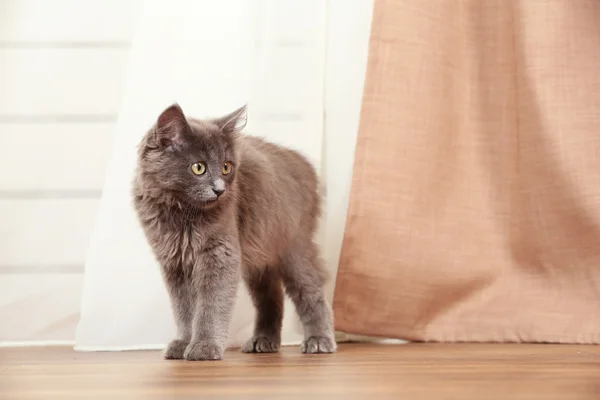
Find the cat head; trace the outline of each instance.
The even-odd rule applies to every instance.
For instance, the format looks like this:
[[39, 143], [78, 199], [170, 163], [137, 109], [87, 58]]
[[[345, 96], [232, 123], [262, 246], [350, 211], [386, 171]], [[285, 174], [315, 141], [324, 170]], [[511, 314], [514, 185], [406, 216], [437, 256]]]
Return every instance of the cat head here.
[[161, 113], [153, 129], [146, 135], [140, 147], [139, 160], [140, 178], [155, 191], [164, 191], [193, 206], [208, 209], [227, 201], [232, 197], [237, 169], [239, 164], [235, 149], [236, 138], [246, 123], [246, 106], [242, 107], [223, 117], [206, 120], [187, 119], [179, 105], [173, 104]]

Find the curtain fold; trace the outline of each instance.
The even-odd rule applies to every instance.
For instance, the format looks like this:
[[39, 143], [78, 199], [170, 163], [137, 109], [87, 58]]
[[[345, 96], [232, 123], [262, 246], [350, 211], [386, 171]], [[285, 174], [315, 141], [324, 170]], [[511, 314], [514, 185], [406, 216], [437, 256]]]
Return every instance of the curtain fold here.
[[600, 2], [593, 0], [506, 0], [419, 1], [375, 0], [367, 73], [346, 228], [334, 300], [337, 329], [349, 333], [427, 341], [492, 341], [600, 343], [600, 73]]

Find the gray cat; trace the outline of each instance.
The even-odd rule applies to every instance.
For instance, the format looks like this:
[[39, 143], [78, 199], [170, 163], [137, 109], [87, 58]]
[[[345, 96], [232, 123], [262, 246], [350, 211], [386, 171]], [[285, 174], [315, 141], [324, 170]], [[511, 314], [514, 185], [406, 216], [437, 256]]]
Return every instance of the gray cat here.
[[178, 105], [174, 104], [161, 113], [155, 125], [144, 137], [139, 147], [138, 166], [133, 191], [135, 207], [147, 238], [161, 266], [171, 300], [179, 337], [169, 343], [163, 356], [168, 359], [205, 360], [222, 360], [227, 339], [228, 328], [240, 275], [245, 281], [258, 313], [253, 337], [241, 348], [245, 352], [277, 352], [280, 346], [284, 295], [283, 286], [294, 303], [304, 327], [303, 353], [328, 353], [336, 351], [332, 312], [324, 296], [323, 288], [326, 278], [326, 273], [313, 239], [320, 212], [320, 199], [316, 174], [309, 162], [298, 153], [255, 137], [239, 134], [246, 121], [245, 106], [222, 118], [206, 120], [188, 119]]

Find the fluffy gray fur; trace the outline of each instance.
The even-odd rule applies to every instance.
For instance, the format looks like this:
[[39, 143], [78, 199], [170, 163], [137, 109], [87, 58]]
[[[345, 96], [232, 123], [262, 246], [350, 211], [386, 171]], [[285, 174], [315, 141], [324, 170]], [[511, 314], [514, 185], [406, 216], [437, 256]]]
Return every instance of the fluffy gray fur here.
[[[222, 118], [203, 120], [187, 118], [179, 106], [175, 104], [165, 110], [143, 139], [139, 148], [138, 165], [133, 191], [135, 207], [147, 238], [160, 264], [170, 297], [179, 336], [169, 343], [163, 356], [168, 359], [207, 360], [222, 359], [227, 340], [229, 323], [240, 277], [244, 278], [257, 311], [254, 334], [241, 349], [245, 352], [275, 352], [279, 350], [283, 313], [284, 289], [292, 300], [303, 324], [305, 338], [301, 346], [302, 353], [329, 353], [335, 351], [332, 312], [324, 296], [325, 270], [313, 239], [320, 212], [320, 200], [317, 177], [311, 164], [297, 152], [269, 143], [259, 138], [239, 134], [246, 121], [245, 106]], [[202, 162], [206, 167], [204, 174], [193, 173], [192, 164]], [[225, 163], [232, 167], [229, 172]]]

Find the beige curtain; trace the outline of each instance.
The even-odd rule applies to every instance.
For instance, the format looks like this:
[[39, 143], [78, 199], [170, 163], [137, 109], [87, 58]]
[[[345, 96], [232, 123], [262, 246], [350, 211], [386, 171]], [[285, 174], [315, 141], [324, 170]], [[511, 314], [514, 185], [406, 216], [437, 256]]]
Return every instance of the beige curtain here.
[[428, 341], [494, 341], [600, 343], [600, 0], [375, 0], [368, 67], [347, 224], [334, 300], [337, 330], [350, 333]]

